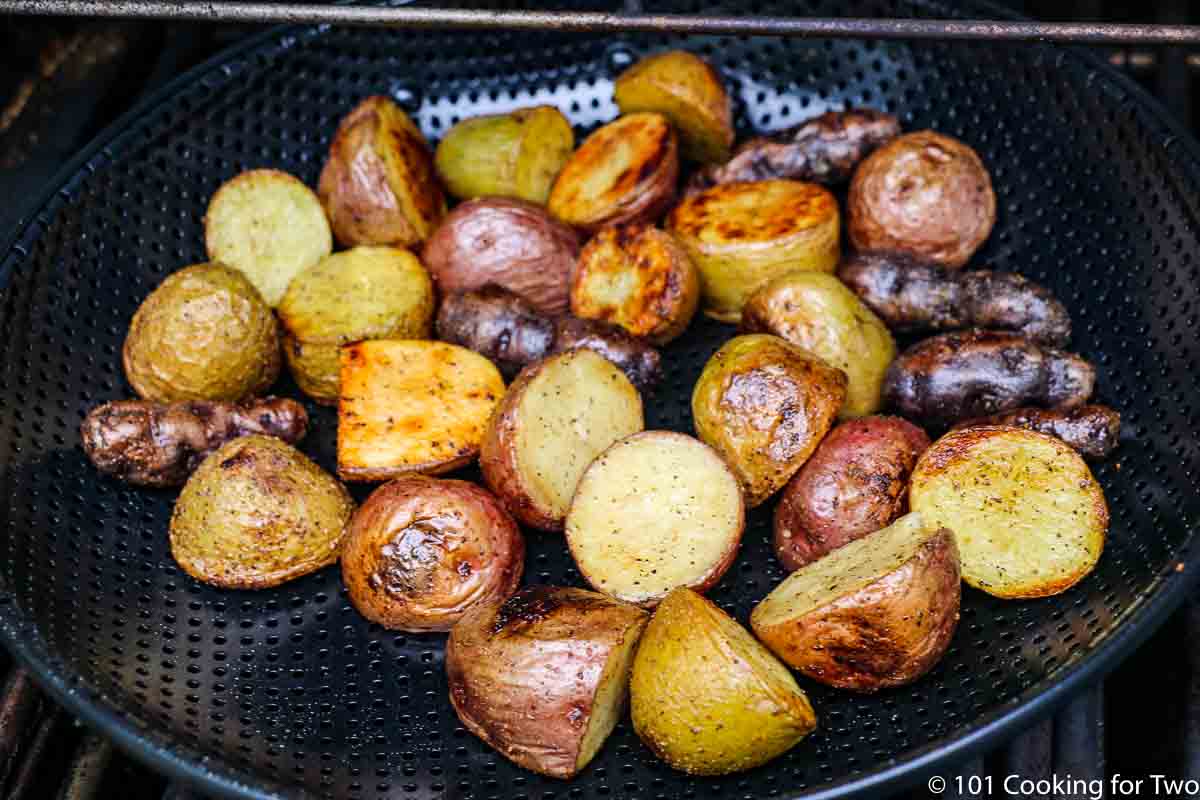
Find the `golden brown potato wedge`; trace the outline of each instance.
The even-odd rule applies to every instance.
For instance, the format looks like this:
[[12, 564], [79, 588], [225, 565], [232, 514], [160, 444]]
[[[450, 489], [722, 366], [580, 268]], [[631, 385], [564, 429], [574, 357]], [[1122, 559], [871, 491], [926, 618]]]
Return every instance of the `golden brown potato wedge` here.
[[623, 115], [641, 112], [658, 112], [667, 117], [678, 131], [682, 155], [701, 163], [721, 162], [728, 159], [734, 139], [731, 103], [719, 74], [705, 61], [692, 53], [676, 50], [649, 56], [636, 63], [617, 78], [614, 88], [614, 99]]
[[339, 476], [348, 481], [381, 481], [411, 473], [440, 474], [470, 463], [477, 456], [488, 421], [506, 391], [498, 369], [484, 357], [464, 348], [442, 342], [410, 340], [372, 340], [344, 346], [341, 351], [340, 394], [337, 443]]
[[638, 640], [648, 619], [645, 611], [583, 589], [537, 586], [524, 589], [500, 605], [477, 605], [452, 628], [446, 648], [446, 666], [451, 701], [464, 726], [511, 761], [535, 772], [557, 778], [572, 778], [595, 756], [621, 716], [627, 697], [630, 670]]
[[637, 735], [658, 757], [676, 769], [696, 775], [722, 775], [754, 768], [786, 752], [816, 728], [816, 717], [809, 701], [785, 666], [721, 609], [690, 589], [678, 588], [661, 602], [645, 631], [635, 659], [630, 687], [632, 719]]
[[785, 180], [770, 180], [761, 182], [721, 184], [685, 198], [668, 216], [667, 227], [687, 250], [700, 274], [704, 312], [718, 320], [737, 323], [747, 299], [770, 279], [795, 270], [833, 272], [840, 256], [839, 242], [840, 226], [836, 198], [826, 189], [816, 184]]
[[1050, 435], [1022, 429], [1001, 426], [968, 428], [951, 432], [935, 442], [919, 459], [910, 482], [910, 507], [932, 525], [948, 527], [955, 533], [962, 561], [962, 578], [970, 585], [1001, 598], [1035, 598], [1062, 593], [1085, 577], [1095, 567], [1103, 550], [1109, 518], [1105, 495], [1081, 457], [1065, 443]]
[[479, 457], [485, 482], [518, 520], [528, 525], [545, 530], [561, 530], [580, 477], [594, 458], [616, 441], [645, 428], [641, 395], [617, 367], [591, 350], [577, 348], [528, 366], [517, 377], [488, 425]]
[[959, 556], [951, 531], [928, 527], [918, 514], [908, 514], [883, 529], [859, 538], [796, 570], [753, 609], [750, 622], [756, 634], [780, 659], [810, 678], [834, 687], [869, 692], [910, 683], [928, 672], [944, 654], [958, 622], [961, 590]]
[[668, 431], [645, 431], [620, 440], [595, 458], [580, 479], [566, 519], [565, 534], [572, 556], [581, 573], [594, 588], [618, 599], [651, 608], [676, 587], [685, 586], [702, 592], [716, 584], [735, 560], [744, 527], [744, 507], [738, 481], [715, 451], [690, 436]]

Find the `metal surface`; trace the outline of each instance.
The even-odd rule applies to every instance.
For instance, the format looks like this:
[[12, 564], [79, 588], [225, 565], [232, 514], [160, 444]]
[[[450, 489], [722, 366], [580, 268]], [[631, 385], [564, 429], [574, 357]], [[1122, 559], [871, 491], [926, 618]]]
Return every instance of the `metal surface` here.
[[422, 7], [359, 6], [248, 2], [235, 0], [0, 0], [0, 14], [51, 15], [282, 24], [322, 24], [403, 28], [547, 30], [604, 33], [624, 32], [755, 35], [818, 38], [930, 39], [1063, 42], [1094, 44], [1187, 44], [1200, 42], [1200, 26], [1134, 24], [1130, 23], [846, 18], [805, 18], [771, 15], [696, 15], [567, 11], [523, 11]]

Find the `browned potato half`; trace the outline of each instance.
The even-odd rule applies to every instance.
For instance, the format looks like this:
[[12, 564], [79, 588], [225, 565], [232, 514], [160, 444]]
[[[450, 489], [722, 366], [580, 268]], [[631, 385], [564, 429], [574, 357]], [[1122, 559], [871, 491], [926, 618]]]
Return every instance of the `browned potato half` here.
[[496, 605], [514, 593], [521, 579], [525, 551], [524, 540], [516, 524], [490, 492], [465, 481], [411, 476], [393, 480], [376, 489], [355, 513], [348, 524], [341, 559], [342, 577], [350, 600], [364, 617], [389, 629], [415, 632], [448, 630], [475, 605]]
[[209, 259], [235, 268], [244, 273], [270, 306], [277, 306], [292, 278], [329, 255], [333, 245], [330, 227], [319, 199], [303, 182], [288, 173], [271, 169], [257, 169], [244, 172], [225, 182], [211, 198], [204, 220], [205, 242]]
[[568, 120], [553, 106], [536, 106], [503, 114], [479, 116], [466, 119], [453, 126], [438, 145], [434, 158], [437, 170], [450, 194], [460, 199], [488, 196], [514, 197], [541, 204], [546, 203], [553, 182], [574, 149], [574, 135]]
[[344, 246], [367, 245], [412, 246], [424, 241], [444, 216], [446, 204], [436, 173], [430, 148], [420, 131], [394, 101], [384, 96], [372, 96], [363, 100], [340, 122], [319, 180], [318, 192], [338, 241]]
[[569, 305], [570, 277], [578, 256], [580, 244], [574, 231], [548, 214], [543, 208], [521, 200], [502, 198], [482, 198], [460, 204], [450, 213], [425, 245], [422, 258], [443, 296], [495, 284], [523, 297], [543, 313], [553, 315], [565, 313]]
[[690, 322], [698, 306], [700, 291], [699, 276], [688, 255], [670, 234], [644, 224], [606, 227], [590, 240], [581, 253], [571, 281], [571, 311], [577, 317], [609, 321], [618, 324], [633, 335], [657, 345], [663, 345], [680, 335]]
[[440, 474], [470, 463], [478, 454], [488, 421], [506, 391], [498, 369], [484, 357], [464, 348], [442, 342], [410, 340], [372, 340], [345, 346], [341, 349], [340, 395], [337, 444], [339, 477], [352, 481], [380, 481], [411, 473]]
[[673, 589], [684, 585], [702, 592], [716, 584], [735, 560], [744, 527], [744, 508], [738, 481], [715, 451], [690, 436], [668, 431], [647, 431], [623, 438], [598, 456], [583, 473], [566, 517], [565, 534], [572, 555], [583, 576], [595, 589], [621, 600], [652, 608]]
[[729, 157], [734, 138], [731, 103], [719, 74], [705, 61], [692, 53], [676, 50], [646, 57], [623, 72], [614, 83], [614, 99], [623, 115], [639, 112], [658, 112], [667, 117], [678, 132], [683, 156], [702, 163], [724, 161]]
[[715, 605], [690, 589], [678, 588], [661, 602], [645, 631], [635, 659], [630, 687], [632, 720], [637, 735], [661, 759], [677, 770], [699, 775], [720, 775], [751, 769], [785, 753], [817, 727], [813, 708], [789, 671], [747, 631]]
[[631, 222], [652, 222], [664, 213], [674, 199], [679, 168], [676, 135], [669, 121], [659, 113], [639, 113], [623, 116], [589, 135], [557, 176], [548, 201], [548, 210], [564, 222], [589, 234], [607, 225]]
[[478, 605], [451, 629], [445, 656], [450, 699], [464, 727], [517, 765], [554, 778], [572, 778], [591, 761], [621, 717], [628, 693], [629, 675], [637, 643], [648, 618], [645, 611], [580, 588], [528, 587], [499, 605]]
[[720, 321], [739, 322], [743, 305], [756, 290], [776, 276], [798, 270], [833, 272], [840, 256], [840, 225], [837, 201], [828, 190], [816, 184], [785, 180], [772, 180], [749, 183], [722, 184], [693, 195], [680, 202], [668, 217], [667, 228], [683, 244], [700, 274], [704, 312]]
[[615, 442], [644, 428], [642, 397], [617, 366], [589, 349], [576, 349], [546, 359], [523, 369], [488, 424], [480, 455], [480, 463], [485, 481], [519, 521], [542, 530], [561, 530], [580, 477], [595, 457]]
[[927, 130], [900, 136], [872, 153], [859, 165], [852, 179], [847, 200], [847, 232], [852, 245], [859, 251], [901, 252], [953, 269], [961, 268], [988, 237], [996, 220], [996, 199], [988, 172], [973, 148], [953, 138]]
[[208, 456], [188, 479], [176, 502], [171, 518], [169, 536], [172, 555], [184, 571], [198, 580], [221, 588], [258, 589], [276, 586], [338, 561], [345, 525], [355, 507], [345, 487], [292, 446], [271, 436], [251, 435], [232, 440]]
[[731, 339], [710, 358], [695, 386], [692, 398], [693, 421], [700, 439], [714, 448], [724, 459], [742, 484], [748, 508], [757, 506], [786, 484], [814, 451], [831, 426], [846, 396], [846, 374], [784, 340], [767, 334], [749, 334]]
[[1060, 594], [1081, 580], [1095, 567], [1103, 550], [1109, 518], [1105, 495], [1081, 457], [1065, 443], [1050, 435], [1017, 428], [996, 426], [968, 428], [948, 433], [927, 449], [915, 467], [910, 486], [910, 507], [932, 524], [954, 530], [961, 555], [963, 579], [970, 585], [1001, 598], [1033, 598]]
[[757, 636], [784, 661], [808, 677], [834, 687], [869, 692], [910, 683], [932, 669], [948, 647], [959, 618], [961, 587], [959, 557], [952, 532], [927, 526], [918, 514], [909, 514], [887, 527], [850, 543], [795, 571], [752, 611], [750, 623]]

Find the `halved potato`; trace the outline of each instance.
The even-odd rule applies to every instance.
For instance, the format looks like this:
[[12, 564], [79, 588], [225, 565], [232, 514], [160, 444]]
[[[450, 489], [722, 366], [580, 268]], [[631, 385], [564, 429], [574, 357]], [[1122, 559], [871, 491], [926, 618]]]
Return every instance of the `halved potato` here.
[[827, 189], [816, 184], [787, 180], [772, 180], [749, 183], [721, 184], [685, 198], [668, 216], [667, 227], [687, 250], [700, 273], [704, 313], [724, 322], [739, 322], [743, 306], [749, 297], [769, 280], [784, 273], [799, 270], [834, 272], [840, 257], [840, 227], [837, 201]]
[[679, 133], [682, 151], [685, 156], [700, 163], [723, 162], [729, 158], [734, 136], [731, 104], [719, 74], [704, 60], [689, 52], [676, 50], [649, 56], [636, 63], [617, 78], [614, 88], [614, 99], [622, 114], [648, 111], [661, 113], [669, 119]]
[[582, 144], [559, 173], [548, 199], [548, 210], [562, 221], [586, 232], [595, 232], [606, 225], [630, 222], [652, 222], [666, 210], [674, 198], [679, 169], [677, 137], [670, 123], [664, 116], [654, 113], [638, 113], [621, 117], [593, 132]]
[[440, 474], [470, 463], [477, 456], [489, 419], [506, 391], [497, 367], [482, 356], [464, 348], [442, 342], [410, 340], [370, 340], [342, 347], [337, 446], [339, 476], [348, 481], [380, 481], [411, 473]]
[[644, 632], [634, 663], [630, 686], [632, 721], [639, 738], [661, 759], [677, 770], [700, 775], [720, 775], [751, 769], [783, 754], [817, 727], [813, 708], [787, 668], [735, 621], [702, 596], [685, 587], [673, 591], [662, 601]]
[[209, 259], [235, 268], [243, 272], [272, 308], [278, 304], [292, 278], [329, 255], [333, 245], [330, 227], [319, 199], [303, 182], [288, 173], [273, 169], [256, 169], [243, 172], [222, 184], [210, 200], [204, 220], [205, 242]]
[[513, 383], [487, 427], [480, 455], [480, 463], [485, 481], [518, 520], [542, 530], [561, 530], [579, 479], [594, 458], [618, 440], [645, 428], [641, 395], [620, 370], [607, 359], [588, 349], [575, 349], [527, 366]]
[[627, 696], [630, 670], [638, 640], [648, 619], [645, 611], [584, 589], [537, 586], [524, 589], [500, 605], [475, 606], [451, 629], [445, 656], [451, 701], [464, 726], [511, 761], [535, 772], [557, 778], [570, 778], [584, 768], [599, 750], [621, 716]]
[[910, 482], [910, 506], [931, 524], [954, 530], [962, 561], [962, 577], [969, 584], [995, 596], [1005, 598], [1037, 598], [1061, 593], [1085, 577], [1095, 567], [1103, 550], [1109, 517], [1105, 496], [1083, 459], [1065, 443], [1050, 435], [1017, 428], [995, 426], [969, 428], [951, 432], [935, 442], [918, 460]]
[[749, 622], [758, 637], [781, 659], [810, 678], [834, 687], [868, 692], [913, 682], [934, 666], [949, 645], [959, 617], [961, 587], [959, 557], [952, 532], [927, 526], [919, 514], [909, 514], [883, 529], [849, 543], [796, 570], [754, 608]]
[[744, 526], [744, 509], [739, 482], [715, 451], [692, 437], [669, 431], [645, 431], [620, 440], [598, 456], [584, 472], [567, 515], [565, 533], [572, 556], [585, 579], [597, 590], [624, 601], [652, 608], [674, 588], [685, 586], [703, 592], [719, 580], [736, 558]]

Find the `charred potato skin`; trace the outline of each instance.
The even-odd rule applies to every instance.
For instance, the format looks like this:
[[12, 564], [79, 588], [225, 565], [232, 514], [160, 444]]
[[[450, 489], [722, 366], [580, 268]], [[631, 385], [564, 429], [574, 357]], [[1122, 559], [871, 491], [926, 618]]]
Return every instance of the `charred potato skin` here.
[[919, 457], [930, 444], [928, 436], [917, 426], [898, 417], [874, 416], [845, 422], [833, 429], [782, 492], [774, 517], [774, 550], [786, 570], [795, 570], [854, 540], [887, 526], [907, 511], [908, 480]]
[[902, 135], [867, 156], [854, 173], [847, 200], [847, 230], [850, 241], [856, 250], [907, 253], [951, 269], [961, 268], [989, 236], [996, 219], [996, 199], [988, 172], [974, 150], [958, 140], [929, 130]]
[[555, 320], [555, 336], [552, 355], [580, 348], [591, 350], [604, 357], [624, 372], [634, 386], [644, 393], [651, 393], [662, 378], [661, 355], [656, 349], [632, 336], [616, 325], [596, 320], [586, 320], [564, 315]]
[[496, 364], [505, 378], [510, 380], [526, 365], [545, 358], [552, 352], [555, 336], [555, 325], [552, 319], [540, 313], [529, 301], [498, 285], [490, 284], [479, 289], [454, 293], [444, 298], [439, 308], [435, 327], [438, 339], [468, 348], [485, 356]]
[[1004, 426], [1020, 428], [1056, 436], [1085, 457], [1097, 459], [1107, 457], [1119, 444], [1121, 422], [1119, 412], [1107, 406], [1095, 403], [1072, 409], [1047, 409], [1027, 407], [989, 416], [964, 420], [953, 427], [951, 431], [984, 426]]
[[594, 706], [596, 684], [608, 653], [630, 637], [639, 638], [649, 616], [641, 609], [583, 589], [534, 586], [517, 593], [502, 604], [475, 606], [451, 631], [445, 653], [450, 700], [465, 728], [519, 766], [554, 778], [570, 778], [578, 772], [581, 742]]
[[390, 629], [412, 632], [448, 631], [472, 606], [499, 604], [517, 590], [523, 570], [525, 544], [516, 524], [490, 492], [464, 481], [415, 476], [393, 480], [376, 489], [349, 519], [341, 557], [342, 577], [351, 601], [365, 618]]

